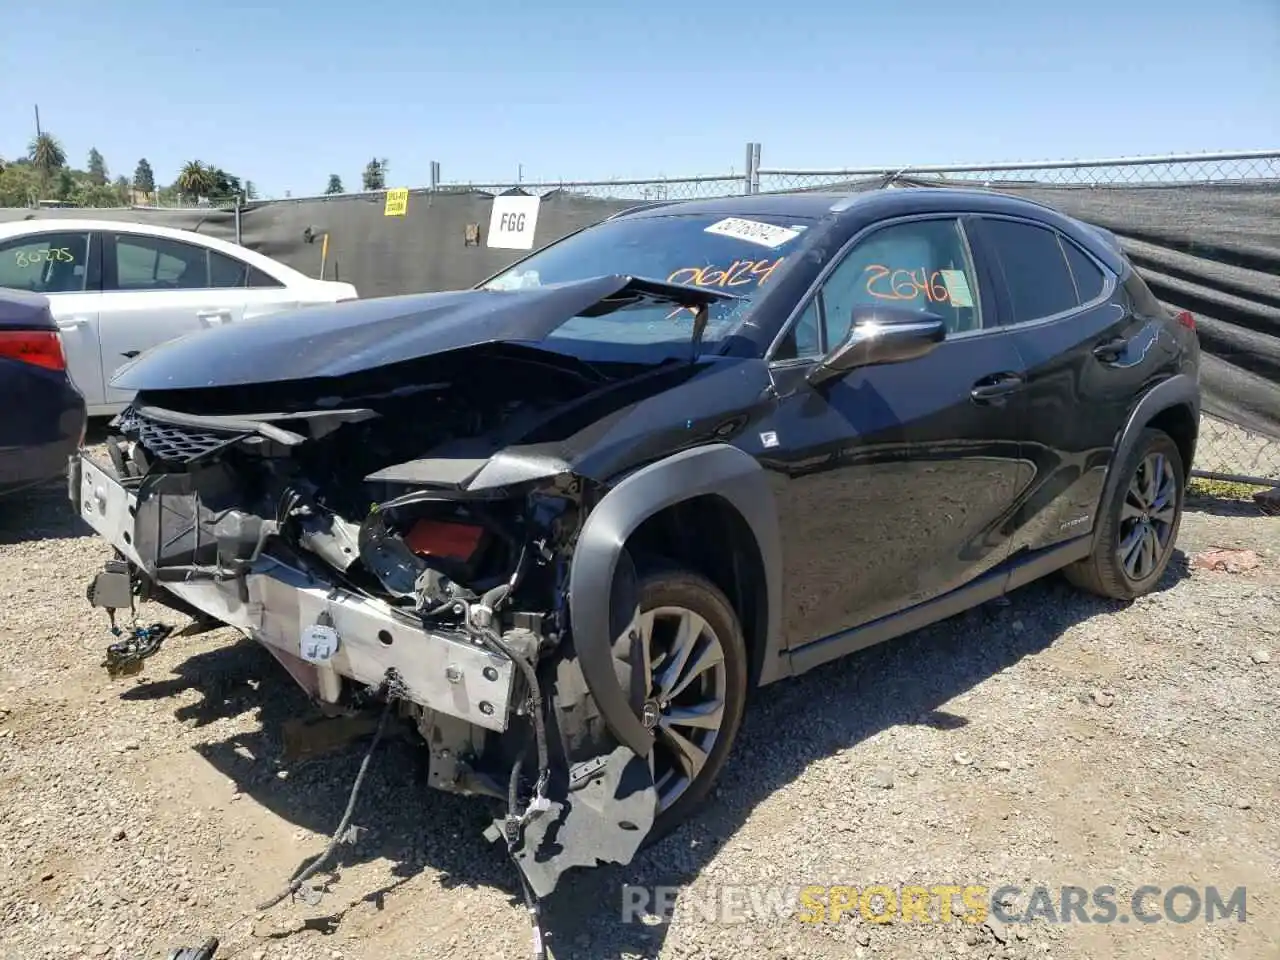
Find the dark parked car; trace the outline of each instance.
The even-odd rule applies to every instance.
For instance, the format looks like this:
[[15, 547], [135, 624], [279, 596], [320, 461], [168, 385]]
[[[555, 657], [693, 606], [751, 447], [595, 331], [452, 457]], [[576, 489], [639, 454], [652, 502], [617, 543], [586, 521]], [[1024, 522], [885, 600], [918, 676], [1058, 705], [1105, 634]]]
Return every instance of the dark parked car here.
[[86, 420], [85, 399], [69, 378], [59, 333], [45, 297], [0, 287], [0, 496], [66, 475], [69, 457], [83, 442]]
[[360, 301], [200, 333], [151, 350], [117, 377], [138, 399], [116, 422], [110, 465], [80, 460], [78, 510], [121, 554], [94, 585], [98, 605], [125, 606], [138, 593], [235, 625], [262, 641], [318, 701], [356, 710], [372, 696], [395, 698], [429, 744], [436, 787], [510, 799], [514, 819], [497, 824], [535, 892], [546, 894], [566, 867], [630, 859], [644, 838], [659, 836], [697, 808], [730, 755], [749, 691], [957, 613], [1058, 570], [1085, 590], [1131, 599], [1155, 588], [1173, 550], [1200, 419], [1195, 323], [1158, 303], [1109, 235], [1040, 205], [980, 191], [901, 189], [850, 195], [768, 195], [647, 206], [614, 217], [539, 250], [474, 290]]

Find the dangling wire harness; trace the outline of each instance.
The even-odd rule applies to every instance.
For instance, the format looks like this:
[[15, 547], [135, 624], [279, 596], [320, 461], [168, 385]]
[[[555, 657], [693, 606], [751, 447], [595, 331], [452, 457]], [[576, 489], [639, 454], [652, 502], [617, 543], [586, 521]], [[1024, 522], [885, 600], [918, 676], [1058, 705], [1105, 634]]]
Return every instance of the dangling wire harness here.
[[257, 909], [263, 911], [270, 909], [286, 899], [295, 896], [309, 879], [321, 870], [332, 858], [341, 844], [350, 840], [350, 824], [360, 791], [368, 771], [372, 757], [384, 735], [389, 718], [397, 701], [403, 697], [405, 688], [394, 668], [389, 668], [379, 689], [385, 695], [385, 703], [374, 737], [362, 761], [351, 790], [346, 808], [337, 828], [323, 852], [306, 867], [294, 876], [279, 894], [259, 905]]

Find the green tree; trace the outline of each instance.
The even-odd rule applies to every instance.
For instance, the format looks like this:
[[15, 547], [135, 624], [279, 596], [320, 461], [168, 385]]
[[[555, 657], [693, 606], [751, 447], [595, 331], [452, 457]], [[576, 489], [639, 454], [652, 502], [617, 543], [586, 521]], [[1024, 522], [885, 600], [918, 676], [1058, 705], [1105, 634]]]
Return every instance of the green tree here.
[[137, 190], [147, 194], [154, 194], [156, 187], [154, 173], [151, 166], [145, 157], [139, 160], [135, 171], [133, 181], [133, 187]]
[[25, 161], [15, 161], [6, 164], [0, 172], [0, 207], [28, 207], [34, 205], [38, 197], [40, 189], [39, 178], [33, 165]]
[[324, 192], [327, 195], [332, 195], [341, 194], [345, 192], [341, 178], [337, 173], [329, 175], [328, 184]]
[[95, 148], [91, 148], [88, 158], [87, 169], [91, 183], [95, 186], [105, 186], [108, 181], [108, 174], [104, 159], [99, 151]]
[[125, 205], [122, 201], [117, 189], [111, 185], [96, 185], [86, 179], [76, 187], [70, 198], [77, 206], [93, 208], [113, 208]]
[[29, 144], [28, 157], [35, 169], [39, 182], [41, 197], [47, 190], [49, 184], [66, 163], [66, 154], [60, 142], [52, 134], [41, 132]]
[[64, 167], [58, 171], [55, 193], [55, 198], [60, 201], [69, 202], [74, 200], [77, 187], [76, 181], [70, 170]]
[[251, 200], [258, 200], [258, 192], [254, 183], [247, 179], [244, 184], [244, 194], [246, 199]]
[[132, 193], [129, 179], [123, 176], [118, 176], [113, 183], [111, 188], [116, 199], [116, 205], [123, 207], [132, 205]]
[[216, 170], [197, 160], [186, 162], [181, 170], [175, 182], [175, 186], [183, 198], [194, 199], [211, 196], [219, 186]]
[[214, 176], [214, 187], [211, 192], [206, 195], [211, 200], [231, 200], [235, 197], [244, 195], [244, 189], [241, 185], [241, 179], [234, 177], [218, 165], [211, 169]]
[[367, 191], [374, 191], [386, 189], [386, 176], [388, 161], [384, 158], [380, 159], [374, 158], [369, 161], [364, 170], [362, 177], [363, 189]]

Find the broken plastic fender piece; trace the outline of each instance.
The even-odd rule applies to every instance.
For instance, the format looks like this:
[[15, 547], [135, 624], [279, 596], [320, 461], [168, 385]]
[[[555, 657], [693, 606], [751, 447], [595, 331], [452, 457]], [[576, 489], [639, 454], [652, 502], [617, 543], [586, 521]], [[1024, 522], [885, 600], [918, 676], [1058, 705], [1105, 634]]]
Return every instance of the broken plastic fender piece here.
[[[520, 842], [512, 849], [512, 856], [536, 897], [542, 899], [553, 892], [561, 876], [572, 867], [593, 867], [604, 863], [629, 864], [652, 829], [657, 810], [658, 798], [649, 762], [624, 746], [618, 746], [604, 760], [603, 766], [577, 789], [569, 789], [564, 800], [550, 800], [545, 811], [525, 821]], [[504, 836], [505, 821], [498, 819], [486, 833], [492, 840]]]

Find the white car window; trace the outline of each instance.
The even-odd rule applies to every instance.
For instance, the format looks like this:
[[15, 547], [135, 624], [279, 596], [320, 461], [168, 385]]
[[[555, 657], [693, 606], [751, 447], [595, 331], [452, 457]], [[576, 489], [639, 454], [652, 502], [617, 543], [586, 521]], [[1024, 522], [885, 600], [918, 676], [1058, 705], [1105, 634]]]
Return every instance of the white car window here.
[[46, 294], [53, 293], [79, 292], [85, 290], [88, 271], [89, 247], [89, 235], [83, 232], [47, 233], [15, 238], [0, 242], [0, 286]]
[[116, 285], [110, 289], [133, 291], [154, 289], [167, 290], [187, 290], [217, 288], [284, 287], [283, 283], [234, 257], [197, 245], [162, 237], [118, 233], [116, 237]]
[[208, 249], [163, 237], [119, 234], [115, 236], [116, 283], [112, 289], [127, 291], [150, 290], [208, 289], [210, 285], [209, 278]]
[[209, 251], [210, 285], [219, 288], [238, 287], [242, 288], [247, 286], [248, 265], [238, 260], [213, 251]]
[[211, 286], [219, 288], [235, 287], [240, 288], [281, 288], [286, 285], [260, 270], [232, 256], [209, 250], [209, 261]]

